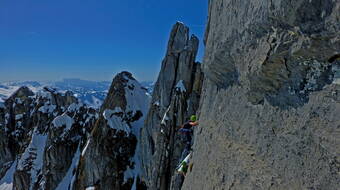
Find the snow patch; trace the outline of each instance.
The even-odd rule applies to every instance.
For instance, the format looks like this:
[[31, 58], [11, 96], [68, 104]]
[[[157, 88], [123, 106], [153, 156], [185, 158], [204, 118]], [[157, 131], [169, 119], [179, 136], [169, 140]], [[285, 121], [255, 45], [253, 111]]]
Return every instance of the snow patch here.
[[57, 128], [65, 126], [65, 130], [70, 130], [74, 122], [74, 120], [65, 113], [60, 116], [56, 117], [52, 122], [53, 126]]
[[158, 106], [161, 104], [159, 103], [161, 102], [157, 101], [153, 103], [153, 105]]
[[336, 64], [335, 63], [332, 67], [332, 70], [334, 74], [333, 79], [333, 84], [338, 84], [339, 86], [340, 82], [340, 65]]
[[23, 114], [18, 114], [15, 116], [15, 120], [19, 120], [23, 118]]
[[22, 127], [22, 123], [23, 122], [19, 121], [16, 123], [16, 127]]
[[86, 144], [83, 150], [82, 151], [81, 156], [84, 156], [88, 147], [90, 143], [91, 139], [89, 139]]
[[49, 102], [45, 102], [44, 106], [42, 106], [37, 110], [43, 113], [51, 113], [56, 109], [56, 105], [51, 105]]
[[0, 190], [13, 190], [13, 183], [7, 184], [6, 182], [2, 184], [0, 184]]
[[73, 171], [76, 169], [79, 162], [80, 155], [80, 151], [79, 144], [77, 150], [78, 151], [76, 151], [72, 160], [72, 162], [66, 174], [63, 179], [59, 184], [56, 189], [57, 190], [65, 190], [70, 188], [68, 187], [72, 186], [73, 182], [72, 184], [73, 179], [75, 176], [73, 175]]
[[113, 113], [122, 113], [124, 111], [119, 107], [115, 107], [115, 110], [114, 108]]
[[186, 90], [183, 80], [181, 80], [176, 84], [175, 88], [177, 88], [175, 89], [181, 92], [186, 92]]
[[18, 162], [17, 170], [26, 170], [27, 167], [31, 168], [30, 169], [31, 178], [30, 189], [32, 189], [34, 184], [38, 179], [37, 178], [42, 169], [43, 163], [43, 156], [46, 143], [47, 139], [47, 135], [43, 135], [38, 132], [37, 128], [35, 128], [29, 145], [25, 150], [25, 151]]
[[84, 105], [81, 103], [73, 103], [68, 107], [68, 111], [71, 112], [79, 111], [79, 109]]
[[122, 109], [115, 108], [115, 110], [106, 109], [103, 113], [104, 118], [106, 119], [110, 128], [118, 130], [122, 130], [126, 132], [127, 134], [131, 131], [129, 127], [126, 123], [121, 120], [123, 119], [113, 114], [118, 113], [119, 113], [118, 111]]
[[170, 110], [170, 106], [169, 106], [163, 116], [161, 123], [162, 125], [166, 125], [166, 122], [169, 120], [168, 113]]
[[340, 84], [340, 78], [337, 78], [333, 80], [333, 84]]
[[[135, 177], [135, 173], [134, 170], [129, 167], [128, 167], [124, 173], [124, 183], [126, 183], [128, 179], [133, 178]], [[133, 189], [132, 187], [131, 189]]]
[[12, 190], [13, 188], [13, 177], [16, 170], [17, 162], [15, 162], [17, 161], [13, 162], [11, 166], [7, 171], [3, 178], [0, 181], [0, 190]]
[[22, 104], [24, 102], [19, 98], [15, 98], [15, 102], [18, 104]]
[[134, 111], [132, 112], [139, 110], [144, 114], [146, 114], [149, 107], [150, 100], [150, 96], [147, 95], [147, 91], [135, 80], [129, 79], [127, 79], [128, 81], [125, 88], [125, 96], [127, 104], [125, 112]]
[[5, 116], [5, 125], [7, 125], [9, 121], [10, 116], [9, 113], [6, 113]]
[[49, 92], [45, 90], [40, 90], [36, 93], [37, 95], [37, 97], [45, 98], [49, 100], [53, 99], [52, 98], [52, 94]]
[[85, 100], [85, 104], [86, 104], [95, 109], [100, 108], [101, 104], [102, 105], [103, 102], [104, 101], [98, 98], [94, 95], [92, 95], [90, 99], [91, 100]]
[[84, 113], [83, 119], [85, 119], [86, 117], [85, 123], [84, 121], [83, 126], [91, 121], [91, 119], [95, 118], [95, 115], [93, 114], [88, 114], [87, 117]]

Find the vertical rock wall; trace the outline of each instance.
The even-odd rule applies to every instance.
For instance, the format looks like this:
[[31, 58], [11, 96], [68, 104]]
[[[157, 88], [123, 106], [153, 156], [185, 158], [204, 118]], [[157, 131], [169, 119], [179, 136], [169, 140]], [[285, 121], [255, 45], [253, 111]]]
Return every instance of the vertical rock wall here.
[[298, 0], [294, 1], [274, 0], [269, 1], [251, 0], [242, 1], [222, 0], [210, 0], [208, 21], [205, 38], [206, 48], [204, 62], [205, 78], [202, 91], [200, 125], [196, 132], [193, 159], [193, 171], [186, 176], [183, 189], [305, 189], [331, 190], [340, 188], [340, 88], [339, 84], [340, 44], [340, 2], [336, 0]]

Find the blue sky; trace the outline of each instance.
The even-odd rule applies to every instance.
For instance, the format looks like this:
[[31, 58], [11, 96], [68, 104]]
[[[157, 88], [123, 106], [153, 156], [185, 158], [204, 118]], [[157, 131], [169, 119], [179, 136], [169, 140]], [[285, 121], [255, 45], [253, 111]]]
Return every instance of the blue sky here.
[[[79, 78], [89, 80], [111, 80], [115, 73], [123, 70], [127, 70], [133, 73], [140, 81], [153, 80], [157, 77], [161, 62], [165, 54], [166, 46], [172, 25], [177, 21], [181, 21], [190, 27], [190, 31], [199, 37], [202, 42], [205, 27], [207, 12], [207, 0], [56, 0], [1, 0], [0, 8], [0, 81], [27, 80], [59, 80], [63, 78]], [[201, 42], [198, 60], [202, 59], [204, 46]]]

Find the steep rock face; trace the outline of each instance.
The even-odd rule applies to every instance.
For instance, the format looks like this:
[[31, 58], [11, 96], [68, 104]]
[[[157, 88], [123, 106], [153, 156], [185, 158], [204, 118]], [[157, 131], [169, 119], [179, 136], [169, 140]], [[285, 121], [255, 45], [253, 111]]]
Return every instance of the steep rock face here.
[[[161, 70], [154, 88], [151, 104], [144, 127], [141, 134], [142, 164], [144, 171], [144, 176], [150, 189], [170, 189], [171, 180], [184, 148], [184, 144], [181, 140], [180, 135], [176, 131], [178, 127], [186, 121], [191, 114], [195, 114], [198, 106], [201, 90], [201, 84], [203, 77], [200, 64], [195, 62], [195, 58], [198, 50], [198, 39], [193, 34], [189, 39], [189, 29], [183, 24], [178, 22], [173, 27], [171, 32], [167, 50], [165, 57], [162, 63]], [[177, 184], [182, 182], [173, 182]]]
[[[4, 102], [0, 108], [0, 126], [1, 124], [0, 133], [1, 138], [0, 141], [0, 177], [3, 177], [8, 169], [10, 168], [12, 163], [16, 157], [16, 155], [20, 152], [19, 148], [24, 145], [25, 139], [28, 139], [29, 123], [32, 122], [27, 120], [23, 118], [28, 116], [32, 101], [31, 96], [34, 94], [26, 87], [22, 87], [15, 92], [11, 97]], [[24, 119], [26, 122], [22, 123]]]
[[183, 189], [328, 189], [338, 189], [340, 185], [340, 119], [339, 85], [340, 25], [340, 2], [329, 0], [308, 0], [286, 1], [281, 0], [263, 1], [245, 1], [215, 0], [209, 2], [209, 14], [205, 37], [206, 49], [204, 61], [204, 71], [206, 75], [203, 86], [200, 114], [200, 126], [196, 133], [193, 157], [193, 171], [186, 176]]
[[[21, 87], [13, 95], [6, 100], [4, 105], [0, 111], [2, 116], [1, 123], [0, 136], [2, 136], [0, 146], [0, 162], [1, 166], [0, 181], [0, 189], [5, 188], [22, 190], [33, 189], [65, 189], [71, 182], [73, 166], [72, 161], [76, 154], [76, 150], [82, 139], [86, 139], [86, 135], [93, 125], [96, 111], [82, 104], [76, 99], [70, 91], [62, 94], [57, 92], [53, 89], [47, 88], [35, 94], [26, 87]], [[56, 187], [62, 183], [62, 187]]]
[[67, 189], [72, 183], [72, 176], [74, 176], [74, 172], [78, 163], [80, 155], [80, 145], [86, 142], [87, 137], [91, 130], [93, 129], [94, 123], [98, 117], [98, 113], [93, 109], [83, 106], [80, 102], [69, 104], [67, 111], [60, 115], [55, 117], [49, 130], [45, 146], [49, 148], [44, 151], [44, 164], [43, 169], [44, 175], [43, 180], [45, 189]]
[[143, 125], [145, 116], [149, 106], [150, 97], [147, 94], [147, 90], [140, 85], [129, 72], [122, 72], [115, 77], [113, 81], [108, 94], [101, 108], [99, 120], [97, 120], [91, 135], [84, 148], [81, 155], [76, 181], [73, 189], [78, 189], [82, 190], [86, 188], [127, 190], [130, 189], [143, 189], [145, 185], [140, 179], [139, 144], [140, 129]]

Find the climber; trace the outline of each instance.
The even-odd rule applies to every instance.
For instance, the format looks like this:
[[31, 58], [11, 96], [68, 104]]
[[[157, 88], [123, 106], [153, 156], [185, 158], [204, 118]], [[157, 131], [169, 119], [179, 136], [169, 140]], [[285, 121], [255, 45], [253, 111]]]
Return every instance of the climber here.
[[193, 131], [192, 127], [197, 126], [198, 124], [197, 118], [196, 115], [192, 115], [190, 118], [190, 120], [186, 122], [180, 127], [179, 131], [183, 133], [185, 136], [185, 147], [179, 160], [181, 160], [181, 161], [176, 169], [183, 176], [185, 176], [188, 168], [188, 160], [192, 152], [191, 146], [192, 142], [192, 137]]
[[198, 123], [196, 115], [193, 115], [191, 116], [189, 121], [183, 124], [179, 130], [181, 132], [185, 134], [186, 140], [185, 138], [186, 144], [186, 150], [189, 151], [191, 150], [191, 144], [193, 131], [192, 128], [193, 127], [198, 125]]

